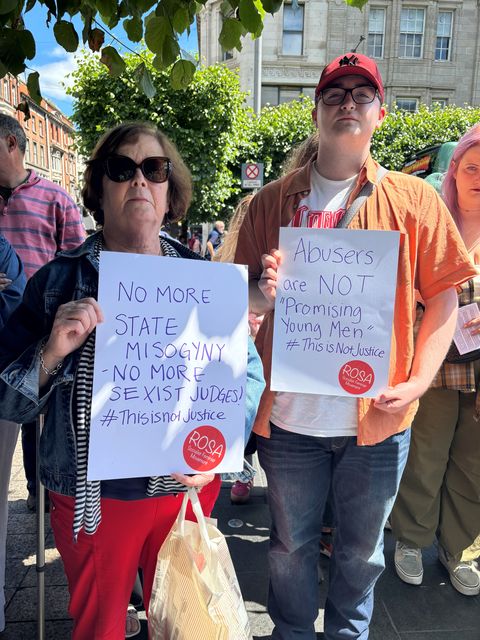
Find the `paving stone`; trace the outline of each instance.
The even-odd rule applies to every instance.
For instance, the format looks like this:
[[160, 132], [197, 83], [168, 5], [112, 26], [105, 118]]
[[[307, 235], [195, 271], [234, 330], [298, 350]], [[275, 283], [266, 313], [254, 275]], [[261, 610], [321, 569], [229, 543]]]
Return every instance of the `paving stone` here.
[[[7, 623], [10, 621], [20, 621], [24, 622], [36, 620], [37, 592], [36, 587], [20, 587], [16, 592], [14, 596], [10, 601], [6, 610], [6, 617]], [[45, 588], [45, 600], [46, 604], [45, 611], [46, 619], [66, 619], [69, 598], [66, 586], [47, 586]]]
[[[398, 579], [394, 569], [393, 558], [395, 540], [390, 532], [385, 533], [386, 570], [377, 584], [375, 609], [370, 631], [370, 640], [480, 640], [480, 597], [468, 598], [457, 593], [450, 584], [447, 573], [438, 561], [436, 545], [432, 545], [423, 553], [425, 573], [423, 585], [419, 587], [407, 585]], [[267, 554], [270, 519], [262, 477], [259, 473], [251, 500], [245, 505], [232, 505], [229, 498], [231, 485], [225, 482], [213, 514], [218, 518], [219, 527], [225, 534], [237, 572], [255, 640], [269, 640], [273, 626], [266, 610], [268, 583], [268, 569]], [[7, 542], [6, 609], [7, 627], [0, 640], [34, 640], [36, 636], [36, 575], [35, 567], [36, 535], [36, 516], [27, 511], [25, 482], [21, 461], [21, 450], [18, 445], [15, 455], [17, 462], [12, 479], [9, 506], [9, 533]], [[46, 548], [45, 594], [46, 598], [46, 640], [70, 640], [72, 624], [67, 617], [68, 595], [62, 563], [57, 552], [47, 515], [45, 524]], [[317, 640], [324, 640], [323, 629], [324, 604], [328, 587], [329, 560], [322, 555], [319, 564], [325, 578], [319, 587], [319, 615], [316, 622]], [[147, 625], [144, 611], [139, 611], [142, 627], [138, 640], [147, 640]], [[230, 519], [242, 520], [242, 526], [236, 529], [227, 525]]]
[[[0, 634], [0, 640], [34, 640], [37, 636], [37, 627], [36, 622], [20, 622], [9, 622], [3, 634]], [[72, 626], [71, 620], [66, 619], [64, 620], [47, 620], [45, 626], [45, 635], [48, 640], [68, 640], [71, 638]], [[136, 637], [141, 639], [141, 636]]]
[[12, 535], [15, 534], [36, 534], [37, 528], [36, 518], [31, 516], [33, 514], [18, 512], [9, 513], [8, 522], [8, 534]]
[[[57, 549], [46, 549], [45, 558], [45, 584], [49, 586], [67, 586], [67, 580], [65, 575], [63, 563]], [[37, 573], [34, 566], [33, 566], [26, 576], [22, 584], [25, 587], [35, 587], [37, 583]]]

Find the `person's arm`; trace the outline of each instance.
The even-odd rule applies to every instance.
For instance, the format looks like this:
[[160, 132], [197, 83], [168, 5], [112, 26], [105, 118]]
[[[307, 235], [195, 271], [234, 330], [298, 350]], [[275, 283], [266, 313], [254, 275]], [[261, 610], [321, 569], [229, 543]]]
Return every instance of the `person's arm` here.
[[458, 310], [458, 300], [455, 288], [449, 288], [424, 301], [425, 309], [416, 342], [414, 358], [410, 378], [405, 382], [397, 385], [380, 394], [375, 400], [375, 406], [379, 409], [389, 413], [395, 413], [422, 396], [429, 387], [436, 373], [441, 365], [449, 347], [455, 330]]
[[208, 253], [213, 261], [214, 253], [215, 253], [214, 250], [212, 243], [209, 241], [207, 241], [206, 246], [206, 256]]
[[56, 253], [70, 249], [74, 249], [84, 241], [87, 235], [82, 220], [82, 215], [79, 209], [65, 192], [63, 199], [57, 203], [56, 210], [56, 244], [57, 246]]
[[21, 260], [15, 252], [8, 241], [0, 235], [0, 330], [4, 326], [14, 309], [20, 304], [26, 283], [26, 278]]
[[82, 346], [98, 323], [103, 321], [103, 314], [97, 301], [93, 298], [84, 298], [79, 300], [68, 302], [57, 309], [51, 332], [40, 354], [41, 364], [39, 371], [39, 390], [43, 389], [51, 380], [52, 372], [63, 362], [64, 358]]

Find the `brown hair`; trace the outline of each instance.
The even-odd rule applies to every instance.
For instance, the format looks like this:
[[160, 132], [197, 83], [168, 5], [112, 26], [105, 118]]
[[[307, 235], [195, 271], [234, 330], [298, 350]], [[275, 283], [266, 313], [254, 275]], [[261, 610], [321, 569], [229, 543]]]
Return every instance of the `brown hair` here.
[[282, 167], [282, 175], [285, 175], [305, 165], [312, 160], [316, 156], [318, 149], [318, 130], [317, 130], [305, 140], [290, 151]]
[[253, 194], [249, 194], [240, 200], [236, 207], [229, 224], [228, 231], [222, 245], [217, 251], [213, 259], [214, 261], [232, 263], [234, 262], [239, 232], [247, 212], [250, 203], [253, 198]]
[[100, 139], [96, 145], [87, 164], [84, 176], [84, 185], [82, 189], [82, 195], [84, 206], [91, 211], [97, 223], [103, 225], [104, 221], [104, 213], [100, 203], [103, 191], [102, 186], [103, 177], [105, 173], [103, 167], [103, 161], [115, 153], [120, 146], [128, 142], [135, 142], [142, 134], [152, 136], [158, 141], [166, 155], [171, 159], [172, 169], [168, 179], [169, 208], [164, 221], [173, 222], [180, 220], [185, 214], [190, 204], [192, 196], [192, 181], [190, 173], [174, 144], [167, 136], [151, 123], [147, 122], [128, 122], [119, 125], [107, 131]]

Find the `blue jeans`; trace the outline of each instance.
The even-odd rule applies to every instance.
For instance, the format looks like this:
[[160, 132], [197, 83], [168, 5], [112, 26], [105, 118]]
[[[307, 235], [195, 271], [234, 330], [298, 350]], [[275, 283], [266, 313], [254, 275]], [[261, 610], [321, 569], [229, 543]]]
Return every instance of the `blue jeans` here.
[[373, 608], [373, 588], [384, 568], [383, 541], [383, 527], [393, 505], [408, 454], [410, 430], [399, 433], [373, 446], [357, 446], [355, 437], [320, 438], [292, 433], [272, 425], [271, 439], [256, 436], [259, 460], [266, 473], [272, 524], [269, 553], [270, 580], [268, 609], [275, 626], [271, 640], [315, 640], [314, 622], [318, 614], [319, 595], [317, 570], [323, 511], [330, 488], [333, 494], [336, 524], [333, 554], [330, 563], [330, 579], [324, 618], [324, 636], [326, 640], [367, 639]]

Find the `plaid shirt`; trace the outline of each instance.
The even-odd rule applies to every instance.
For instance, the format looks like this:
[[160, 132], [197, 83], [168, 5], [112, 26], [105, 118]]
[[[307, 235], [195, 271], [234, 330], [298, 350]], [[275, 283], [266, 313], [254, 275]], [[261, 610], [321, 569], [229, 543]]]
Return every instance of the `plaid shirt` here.
[[[431, 384], [431, 388], [440, 388], [459, 391], [465, 393], [470, 393], [477, 392], [475, 418], [480, 420], [480, 389], [477, 389], [475, 377], [475, 361], [457, 364], [449, 363], [444, 360], [439, 370], [435, 376]], [[480, 275], [466, 282], [457, 288], [459, 292], [458, 297], [459, 307], [461, 307], [475, 302], [480, 304]], [[415, 335], [417, 334], [421, 318], [423, 317], [423, 307], [417, 304], [417, 315], [415, 327]]]

